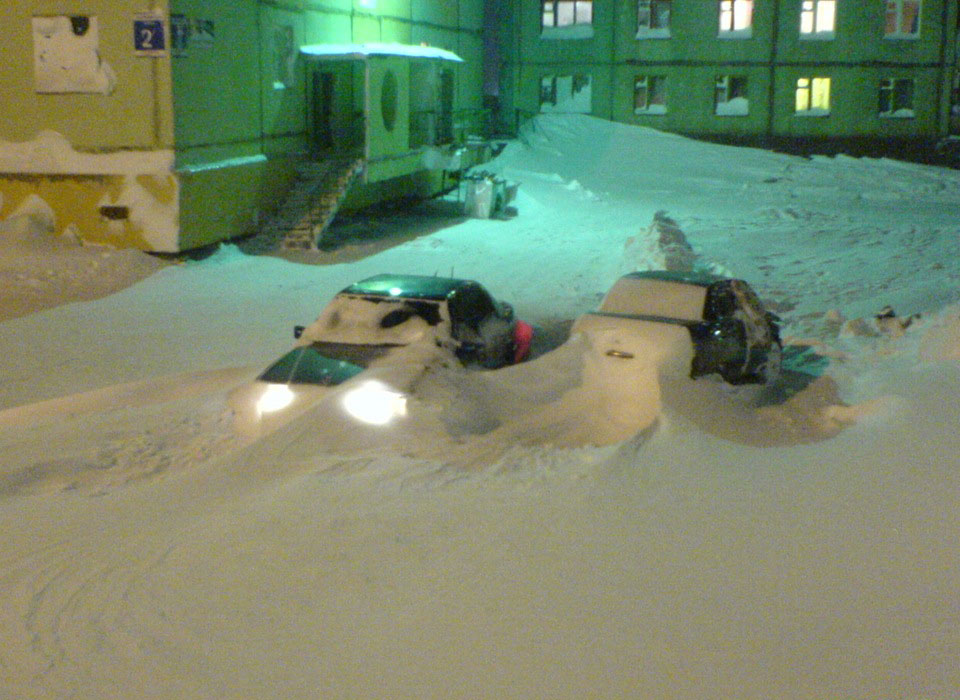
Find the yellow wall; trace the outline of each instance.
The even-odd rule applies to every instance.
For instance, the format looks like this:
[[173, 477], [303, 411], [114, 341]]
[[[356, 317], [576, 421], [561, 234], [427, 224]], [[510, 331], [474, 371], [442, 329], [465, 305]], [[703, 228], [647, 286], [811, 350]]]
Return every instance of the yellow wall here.
[[[136, 13], [155, 8], [166, 11], [167, 0], [85, 0], [81, 3], [62, 0], [3, 0], [0, 4], [0, 21], [3, 59], [0, 63], [0, 83], [3, 87], [4, 104], [0, 111], [0, 141], [29, 142], [42, 130], [54, 130], [64, 135], [78, 149], [152, 149], [173, 147], [173, 122], [169, 63], [167, 59], [137, 55], [133, 46], [133, 18]], [[116, 76], [116, 86], [110, 94], [38, 94], [35, 89], [32, 20], [33, 16], [78, 15], [96, 16], [99, 27], [99, 54]]]
[[[169, 251], [191, 248], [248, 233], [282, 197], [292, 180], [296, 163], [313, 148], [308, 99], [307, 71], [297, 49], [306, 43], [425, 42], [459, 53], [471, 67], [458, 72], [454, 109], [480, 109], [482, 49], [480, 37], [483, 0], [201, 0], [1, 0], [0, 5], [4, 60], [0, 64], [0, 79], [5, 99], [0, 107], [0, 217], [9, 216], [31, 193], [40, 197], [53, 209], [60, 229], [71, 224], [84, 238], [115, 245]], [[98, 18], [99, 55], [116, 77], [115, 89], [104, 94], [37, 94], [33, 77], [34, 15], [76, 15], [79, 11]], [[372, 58], [372, 113], [367, 121], [370, 157], [392, 156], [371, 165], [366, 174], [371, 181], [402, 177], [423, 169], [417, 154], [404, 154], [408, 140], [409, 61]], [[134, 16], [154, 9], [169, 17], [167, 54], [159, 56], [138, 55], [133, 46]], [[397, 77], [397, 115], [393, 130], [382, 129], [380, 91], [387, 66]], [[186, 44], [171, 45], [173, 24], [198, 28]], [[102, 206], [127, 206], [129, 217], [118, 220], [103, 216]], [[31, 144], [53, 143], [61, 150], [38, 157], [31, 155]], [[44, 140], [44, 130], [58, 133], [55, 141]], [[393, 190], [379, 188], [374, 196], [388, 196]]]

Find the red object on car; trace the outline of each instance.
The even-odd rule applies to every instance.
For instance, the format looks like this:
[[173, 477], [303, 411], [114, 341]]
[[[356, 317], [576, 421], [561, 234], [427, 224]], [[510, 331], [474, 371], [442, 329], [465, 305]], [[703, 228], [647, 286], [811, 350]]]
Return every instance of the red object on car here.
[[518, 363], [526, 359], [529, 353], [534, 332], [531, 325], [519, 319], [514, 326], [514, 340], [515, 348], [514, 363]]

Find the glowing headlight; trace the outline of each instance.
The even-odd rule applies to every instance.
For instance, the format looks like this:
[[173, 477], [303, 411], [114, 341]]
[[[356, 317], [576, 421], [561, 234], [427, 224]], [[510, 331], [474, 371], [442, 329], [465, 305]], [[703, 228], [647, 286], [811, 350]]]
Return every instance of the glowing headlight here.
[[290, 405], [294, 398], [294, 394], [287, 384], [269, 384], [264, 392], [261, 396], [256, 405], [259, 414], [274, 412], [283, 409]]
[[368, 381], [344, 394], [343, 405], [346, 411], [355, 418], [366, 423], [377, 425], [385, 425], [395, 418], [406, 415], [406, 397], [383, 384], [375, 381]]

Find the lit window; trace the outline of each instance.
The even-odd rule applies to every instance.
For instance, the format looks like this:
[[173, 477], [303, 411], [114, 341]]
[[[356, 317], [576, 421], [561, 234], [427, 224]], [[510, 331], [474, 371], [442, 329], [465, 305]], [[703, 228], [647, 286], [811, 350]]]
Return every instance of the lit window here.
[[920, 0], [886, 0], [885, 37], [915, 37], [919, 35]]
[[795, 114], [806, 116], [827, 116], [830, 111], [830, 78], [814, 77], [815, 78], [802, 77], [797, 80]]
[[720, 0], [719, 7], [719, 36], [751, 37], [752, 27], [753, 0]]
[[587, 74], [557, 76], [552, 75], [541, 78], [540, 101], [540, 112], [548, 112], [579, 113], [589, 114], [592, 110], [591, 76]]
[[804, 38], [833, 38], [833, 33], [835, 29], [836, 5], [836, 0], [801, 0], [800, 34]]
[[592, 25], [592, 18], [593, 0], [542, 0], [542, 24], [543, 28], [554, 27], [560, 27], [576, 25]]
[[666, 114], [666, 76], [636, 76], [634, 90], [634, 113], [639, 114]]
[[638, 38], [649, 37], [669, 37], [670, 14], [671, 8], [671, 0], [638, 0]]
[[742, 116], [749, 114], [749, 102], [747, 96], [747, 78], [740, 76], [718, 76], [716, 80], [715, 95], [715, 114], [723, 116]]
[[908, 78], [894, 79], [882, 79], [880, 86], [879, 99], [879, 114], [885, 117], [910, 118], [915, 116], [913, 106], [914, 80]]

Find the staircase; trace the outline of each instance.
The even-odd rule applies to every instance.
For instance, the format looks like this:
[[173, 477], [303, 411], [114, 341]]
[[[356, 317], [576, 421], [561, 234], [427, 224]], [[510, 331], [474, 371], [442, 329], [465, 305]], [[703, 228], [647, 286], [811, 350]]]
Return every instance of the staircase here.
[[262, 250], [280, 247], [285, 249], [316, 250], [323, 234], [333, 220], [350, 187], [363, 170], [364, 162], [363, 158], [329, 158], [322, 161], [306, 163], [299, 167], [297, 179], [277, 212], [263, 227], [261, 231], [255, 238], [257, 242], [252, 247]]

